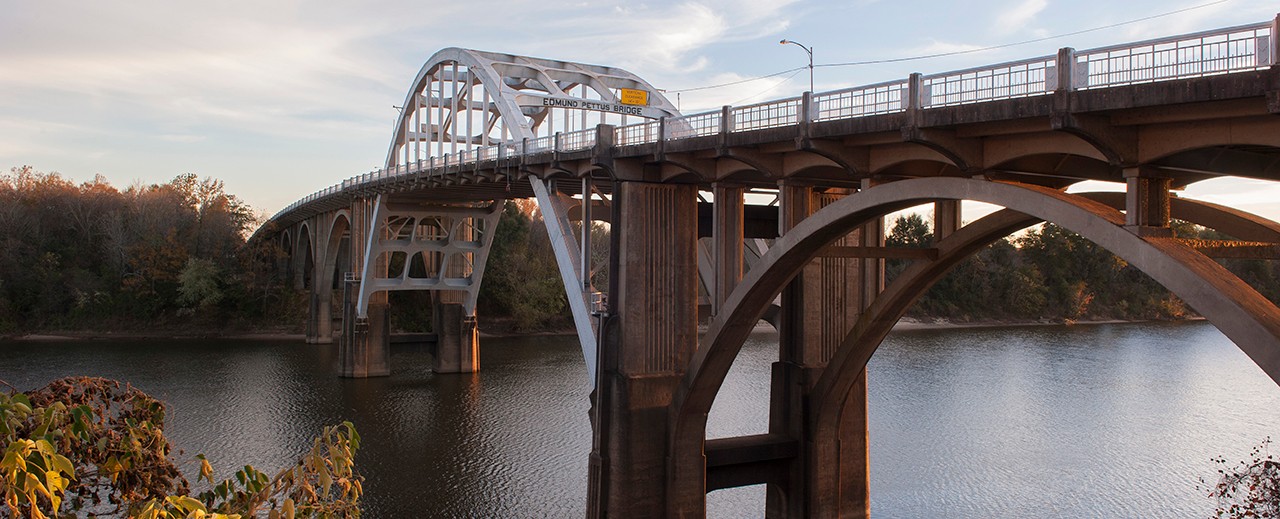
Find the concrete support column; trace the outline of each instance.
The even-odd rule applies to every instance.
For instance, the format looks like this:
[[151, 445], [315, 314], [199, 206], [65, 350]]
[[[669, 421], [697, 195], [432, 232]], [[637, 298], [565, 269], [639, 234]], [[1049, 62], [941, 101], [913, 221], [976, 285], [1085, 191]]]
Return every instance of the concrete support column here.
[[459, 292], [437, 292], [434, 305], [432, 329], [437, 335], [436, 351], [432, 368], [434, 373], [471, 373], [479, 371], [479, 351], [477, 323], [475, 316], [466, 314]]
[[1171, 179], [1162, 175], [1154, 168], [1141, 166], [1125, 168], [1123, 172], [1127, 184], [1126, 197], [1126, 226], [1144, 235], [1171, 235], [1170, 224], [1170, 195]]
[[[842, 257], [834, 255], [813, 260], [783, 292], [780, 325], [780, 359], [773, 367], [769, 433], [786, 435], [799, 440], [800, 452], [781, 482], [769, 484], [765, 516], [774, 518], [829, 517], [864, 517], [868, 513], [867, 486], [867, 459], [865, 449], [841, 449], [833, 454], [827, 447], [833, 444], [853, 446], [866, 444], [865, 373], [857, 385], [864, 389], [847, 394], [848, 409], [836, 430], [820, 430], [812, 414], [811, 390], [838, 346], [856, 322], [870, 295], [863, 287], [879, 270], [879, 262], [871, 259]], [[813, 212], [848, 194], [840, 191], [817, 192], [808, 186], [785, 184], [780, 186], [780, 233], [784, 234]], [[879, 245], [882, 233], [879, 225], [872, 225], [873, 229], [860, 228], [834, 243], [838, 247], [855, 247]]]
[[379, 376], [386, 376], [390, 374], [389, 350], [390, 328], [387, 313], [389, 306], [384, 297], [369, 304], [366, 318], [357, 318], [356, 311], [359, 288], [359, 279], [349, 279], [344, 284], [344, 292], [343, 329], [339, 345], [339, 376], [351, 378], [363, 378]]
[[934, 239], [935, 243], [949, 236], [961, 227], [961, 204], [959, 200], [939, 200], [934, 203]]
[[718, 183], [713, 185], [714, 208], [713, 213], [713, 239], [714, 275], [712, 301], [713, 314], [718, 313], [724, 302], [740, 280], [743, 273], [743, 258], [744, 254], [743, 235], [744, 228], [743, 201], [744, 188], [737, 186]]
[[[308, 337], [309, 341], [318, 344], [331, 344], [333, 340], [333, 325], [332, 306], [333, 290], [327, 287], [313, 294], [312, 313], [315, 324], [315, 331], [314, 342]], [[327, 284], [329, 280], [323, 280]]]
[[374, 259], [370, 272], [364, 272], [364, 261], [370, 232], [375, 228], [373, 220], [376, 213], [373, 200], [365, 199], [353, 203], [351, 210], [350, 260], [352, 267], [344, 279], [342, 287], [343, 314], [342, 327], [339, 343], [339, 361], [338, 372], [340, 377], [361, 378], [390, 375], [390, 324], [388, 316], [389, 303], [386, 292], [375, 292], [370, 299], [366, 317], [359, 318], [357, 309], [360, 292], [360, 275], [373, 276], [375, 272], [380, 272], [385, 276], [387, 269], [387, 260], [384, 254]]
[[[667, 494], [669, 405], [697, 345], [697, 217], [696, 188], [692, 185], [622, 182], [615, 185], [613, 233], [615, 248], [608, 314], [601, 333], [601, 372], [593, 403], [594, 429], [588, 508], [590, 517], [663, 517], [671, 498]], [[703, 488], [689, 490], [705, 496]]]
[[320, 323], [320, 307], [321, 305], [320, 296], [314, 286], [309, 292], [309, 309], [305, 332], [305, 342], [308, 344], [314, 344], [318, 343]]

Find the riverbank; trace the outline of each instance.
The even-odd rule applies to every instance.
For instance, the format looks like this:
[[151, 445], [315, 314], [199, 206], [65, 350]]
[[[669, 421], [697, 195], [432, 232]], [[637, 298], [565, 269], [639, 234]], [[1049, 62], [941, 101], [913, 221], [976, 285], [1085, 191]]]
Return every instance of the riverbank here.
[[127, 329], [115, 330], [62, 330], [56, 329], [14, 334], [0, 334], [0, 341], [42, 342], [92, 340], [156, 340], [179, 339], [235, 339], [258, 340], [303, 340], [306, 336], [298, 331], [296, 327], [276, 326], [266, 327], [210, 327], [209, 326], [164, 327], [148, 330]]
[[[145, 331], [133, 330], [102, 331], [96, 330], [54, 330], [24, 334], [0, 335], [0, 341], [47, 342], [89, 340], [122, 340], [221, 339], [248, 340], [305, 340], [305, 334], [298, 332], [295, 327], [278, 326], [252, 329], [200, 328], [165, 329]], [[1055, 319], [1025, 320], [975, 320], [965, 321], [904, 317], [895, 324], [893, 331], [1005, 327], [1124, 324], [1150, 322], [1150, 320], [1133, 320], [1111, 319], [1066, 321]], [[573, 328], [556, 328], [534, 331], [518, 331], [500, 320], [492, 326], [481, 326], [479, 337], [548, 336], [567, 336], [577, 334]], [[770, 325], [761, 321], [756, 328], [769, 329]], [[1200, 321], [1204, 318], [1194, 317], [1179, 321]], [[705, 325], [699, 329], [705, 331]]]

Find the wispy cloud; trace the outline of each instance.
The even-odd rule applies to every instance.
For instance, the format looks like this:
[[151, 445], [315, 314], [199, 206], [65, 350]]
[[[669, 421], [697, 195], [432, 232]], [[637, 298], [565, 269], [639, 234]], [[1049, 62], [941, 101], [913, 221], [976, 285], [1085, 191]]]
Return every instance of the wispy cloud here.
[[1005, 10], [996, 16], [992, 29], [998, 33], [1009, 34], [1018, 32], [1028, 28], [1027, 25], [1035, 19], [1048, 5], [1048, 0], [1023, 0], [1017, 4]]
[[799, 0], [704, 0], [671, 4], [635, 4], [578, 11], [553, 23], [550, 37], [541, 38], [533, 44], [543, 53], [555, 52], [559, 55], [583, 55], [586, 61], [603, 61], [644, 75], [697, 72], [710, 65], [704, 50], [717, 44], [753, 39], [781, 31], [789, 26], [788, 7]]

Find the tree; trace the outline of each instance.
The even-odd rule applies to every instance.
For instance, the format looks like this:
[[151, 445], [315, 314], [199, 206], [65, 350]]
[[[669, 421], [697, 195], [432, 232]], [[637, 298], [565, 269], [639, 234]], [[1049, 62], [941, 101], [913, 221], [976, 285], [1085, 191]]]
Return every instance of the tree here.
[[[895, 221], [892, 229], [885, 239], [885, 245], [889, 247], [910, 248], [925, 248], [931, 246], [933, 238], [933, 234], [929, 225], [918, 212], [905, 215], [900, 215]], [[911, 264], [911, 260], [901, 259], [888, 259], [885, 264], [885, 274], [886, 282], [890, 282], [894, 279]]]
[[352, 424], [325, 428], [299, 463], [270, 477], [248, 465], [236, 473], [235, 478], [215, 482], [209, 462], [201, 455], [199, 481], [205, 481], [210, 489], [193, 496], [188, 483], [170, 459], [172, 448], [163, 434], [165, 404], [130, 386], [100, 378], [66, 378], [27, 394], [11, 391], [0, 395], [0, 435], [6, 446], [0, 465], [0, 513], [36, 519], [67, 514], [155, 519], [184, 517], [205, 518], [255, 517], [264, 512], [271, 517], [307, 517], [358, 518], [363, 479], [355, 472], [354, 457], [361, 441]]
[[257, 219], [248, 206], [226, 191], [221, 181], [183, 173], [167, 183], [150, 185], [136, 184], [120, 192], [101, 176], [77, 186], [57, 173], [43, 173], [24, 166], [0, 175], [0, 302], [6, 311], [0, 318], [0, 329], [18, 331], [48, 328], [114, 328], [165, 323], [167, 318], [181, 318], [199, 306], [202, 317], [221, 320], [250, 317], [257, 321], [268, 316], [261, 311], [264, 296], [281, 293], [268, 284], [283, 285], [269, 276], [258, 276], [260, 255], [245, 245], [246, 235]]
[[517, 329], [526, 330], [545, 328], [549, 323], [565, 316], [568, 307], [555, 258], [543, 222], [531, 215], [528, 207], [508, 201], [499, 222], [487, 266], [479, 300], [494, 314], [512, 316]]
[[1217, 500], [1216, 517], [1235, 519], [1273, 519], [1280, 518], [1280, 464], [1268, 451], [1271, 440], [1267, 438], [1258, 446], [1253, 448], [1250, 454], [1250, 460], [1241, 462], [1230, 468], [1225, 458], [1217, 458], [1213, 460], [1220, 466], [1218, 481], [1209, 492], [1209, 497]]
[[217, 266], [210, 260], [190, 257], [179, 275], [179, 301], [189, 307], [209, 308], [215, 305], [221, 300], [223, 295], [218, 283], [219, 273]]

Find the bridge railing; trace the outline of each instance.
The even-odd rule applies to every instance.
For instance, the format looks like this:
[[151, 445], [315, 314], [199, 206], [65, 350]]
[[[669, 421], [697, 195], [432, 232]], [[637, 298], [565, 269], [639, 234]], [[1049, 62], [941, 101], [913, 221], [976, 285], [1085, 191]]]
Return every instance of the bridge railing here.
[[535, 153], [547, 151], [552, 151], [554, 147], [554, 136], [547, 136], [528, 140], [523, 153]]
[[947, 106], [1047, 94], [1055, 91], [1057, 75], [1056, 56], [1045, 56], [1029, 59], [925, 76], [921, 76], [919, 107], [924, 108]]
[[667, 118], [664, 125], [665, 139], [670, 140], [721, 134], [724, 110], [712, 112], [708, 112], [684, 116]]
[[798, 97], [732, 108], [729, 112], [731, 119], [725, 128], [730, 132], [749, 131], [797, 124], [801, 121], [802, 98]]
[[1092, 49], [1075, 53], [1073, 66], [1078, 70], [1073, 78], [1073, 87], [1081, 90], [1176, 79], [1182, 79], [1257, 69], [1275, 64], [1273, 25], [1269, 22], [1220, 29], [1198, 33]]
[[908, 104], [909, 81], [898, 80], [872, 85], [855, 87], [812, 95], [812, 102], [817, 106], [814, 121], [826, 121], [898, 112], [905, 110]]
[[597, 132], [594, 128], [560, 134], [559, 142], [557, 144], [557, 151], [575, 151], [592, 148], [595, 145]]
[[642, 144], [655, 142], [661, 129], [661, 125], [659, 121], [649, 121], [640, 123], [616, 127], [615, 130], [615, 144], [620, 146]]
[[[809, 118], [804, 117], [804, 96], [615, 127], [614, 145], [622, 146], [796, 125], [805, 121], [822, 122], [901, 112], [911, 108], [926, 109], [1048, 94], [1060, 89], [1093, 89], [1263, 69], [1279, 62], [1275, 22], [1271, 21], [1085, 50], [1062, 49], [1059, 54], [935, 74], [811, 94]], [[274, 219], [314, 201], [378, 180], [429, 170], [433, 176], [451, 167], [478, 161], [552, 151], [574, 151], [591, 148], [596, 144], [596, 129], [589, 129], [469, 150], [356, 176], [302, 198], [275, 214]], [[917, 98], [911, 99], [912, 83], [916, 82]]]

